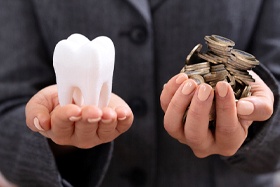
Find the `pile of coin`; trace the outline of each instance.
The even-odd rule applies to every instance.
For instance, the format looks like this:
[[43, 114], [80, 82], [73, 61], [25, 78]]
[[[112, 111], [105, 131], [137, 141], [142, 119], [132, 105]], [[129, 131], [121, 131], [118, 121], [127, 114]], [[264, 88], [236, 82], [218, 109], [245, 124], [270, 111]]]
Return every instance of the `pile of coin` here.
[[[255, 81], [253, 77], [249, 74], [248, 70], [250, 70], [256, 66], [260, 63], [254, 56], [246, 52], [232, 48], [235, 46], [235, 42], [227, 38], [220, 36], [214, 35], [204, 37], [208, 49], [204, 54], [201, 50], [203, 46], [200, 44], [196, 45], [187, 57], [185, 65], [180, 72], [185, 72], [189, 77], [193, 79], [199, 84], [204, 83], [209, 83], [214, 89], [218, 81], [227, 81], [231, 86], [235, 94], [236, 101], [237, 100], [244, 97], [250, 96], [251, 94], [250, 90], [251, 90], [249, 83]], [[211, 111], [210, 121], [215, 119], [214, 114], [215, 112]]]

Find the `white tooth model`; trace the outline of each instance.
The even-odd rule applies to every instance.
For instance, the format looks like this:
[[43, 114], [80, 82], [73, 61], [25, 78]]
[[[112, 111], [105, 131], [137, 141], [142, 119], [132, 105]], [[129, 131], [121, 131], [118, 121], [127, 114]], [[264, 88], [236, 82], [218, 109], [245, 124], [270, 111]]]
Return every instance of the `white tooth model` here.
[[112, 89], [112, 81], [115, 57], [115, 49], [112, 40], [107, 37], [103, 36], [98, 37], [91, 41], [81, 34], [73, 34], [65, 40], [58, 42], [55, 48], [53, 56], [53, 64], [55, 71], [58, 90], [58, 99], [61, 106], [73, 103], [73, 99], [78, 106], [91, 105], [102, 107], [107, 106]]

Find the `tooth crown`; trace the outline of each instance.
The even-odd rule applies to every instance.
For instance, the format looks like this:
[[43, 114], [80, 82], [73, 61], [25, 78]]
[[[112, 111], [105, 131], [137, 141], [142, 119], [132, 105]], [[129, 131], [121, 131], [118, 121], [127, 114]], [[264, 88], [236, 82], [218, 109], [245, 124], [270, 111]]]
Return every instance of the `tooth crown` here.
[[57, 43], [54, 51], [53, 60], [53, 64], [55, 72], [58, 89], [58, 94], [60, 105], [66, 105], [74, 102], [78, 105], [93, 105], [101, 107], [107, 106], [110, 96], [112, 88], [112, 81], [115, 57], [115, 49], [112, 40], [105, 36], [100, 36], [91, 41], [81, 34], [73, 34], [67, 38]]

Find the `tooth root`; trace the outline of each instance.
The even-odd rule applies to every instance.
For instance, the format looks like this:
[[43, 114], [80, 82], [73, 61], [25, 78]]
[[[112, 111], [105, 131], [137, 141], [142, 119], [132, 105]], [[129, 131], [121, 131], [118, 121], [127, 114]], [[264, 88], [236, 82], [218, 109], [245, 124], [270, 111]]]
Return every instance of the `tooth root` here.
[[66, 40], [62, 40], [55, 47], [53, 59], [53, 63], [56, 75], [58, 90], [59, 104], [64, 105], [72, 103], [73, 98], [77, 105], [93, 105], [101, 107], [107, 106], [110, 96], [112, 88], [112, 81], [114, 65], [115, 51], [113, 43], [109, 38], [102, 36], [90, 41], [82, 35], [78, 34], [73, 34]]
[[79, 106], [85, 105], [84, 104], [84, 100], [81, 90], [79, 88], [75, 88], [74, 90], [73, 97], [74, 103], [78, 105]]
[[73, 88], [69, 87], [58, 86], [58, 91], [59, 89], [58, 96], [60, 105], [64, 106], [65, 105], [72, 103], [72, 98], [74, 97], [72, 97], [74, 90]]
[[100, 87], [98, 86], [91, 85], [88, 87], [85, 86], [81, 88], [82, 94], [83, 92], [84, 105], [92, 105], [99, 106], [99, 94], [100, 92], [98, 88]]
[[110, 86], [112, 83], [105, 83], [102, 88], [100, 94], [101, 99], [99, 101], [99, 105], [102, 106], [107, 106], [108, 104], [108, 102], [110, 98], [111, 89]]

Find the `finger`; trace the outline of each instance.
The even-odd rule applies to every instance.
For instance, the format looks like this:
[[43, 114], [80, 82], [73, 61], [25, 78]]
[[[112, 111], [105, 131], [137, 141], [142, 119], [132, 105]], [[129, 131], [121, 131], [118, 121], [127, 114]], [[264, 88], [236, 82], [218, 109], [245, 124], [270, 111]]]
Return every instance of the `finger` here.
[[255, 73], [251, 72], [255, 79], [255, 82], [250, 83], [252, 96], [243, 98], [238, 101], [237, 106], [238, 116], [243, 119], [255, 121], [263, 121], [269, 119], [273, 113], [274, 96], [271, 90], [270, 89]]
[[211, 109], [212, 103], [214, 96], [214, 92], [211, 86], [204, 83], [199, 85], [194, 95], [189, 108], [186, 119], [184, 131], [187, 144], [191, 147], [195, 155], [199, 157], [204, 157], [209, 155], [209, 149], [214, 140], [211, 132], [209, 129], [209, 114]]
[[101, 143], [102, 143], [97, 136], [96, 132], [98, 127], [98, 123], [100, 122], [102, 115], [102, 110], [95, 106], [86, 106], [82, 108], [81, 115], [81, 120], [76, 121], [75, 125], [75, 129], [74, 133], [72, 137], [72, 141], [75, 146], [80, 148], [87, 149], [100, 144]]
[[132, 112], [130, 108], [126, 107], [117, 107], [115, 110], [117, 114], [117, 118], [118, 122], [116, 129], [120, 134], [125, 132], [126, 131], [131, 127], [134, 117]]
[[270, 118], [273, 113], [273, 104], [269, 104], [271, 103], [265, 99], [267, 98], [258, 97], [250, 96], [252, 97], [244, 98], [243, 98], [237, 102], [237, 104], [238, 116], [243, 119], [254, 121], [264, 121]]
[[53, 109], [58, 103], [57, 96], [57, 90], [55, 85], [53, 85], [43, 89], [36, 94], [31, 98], [27, 104], [25, 109], [26, 121], [28, 127], [32, 130], [37, 132], [38, 131], [46, 131], [50, 129], [51, 128], [50, 119], [50, 113]]
[[26, 115], [26, 123], [28, 127], [32, 130], [36, 132], [41, 131], [45, 131], [49, 130], [51, 126], [50, 123], [50, 114], [49, 116], [50, 111], [45, 107], [42, 105], [40, 105], [28, 103], [26, 106], [26, 111], [25, 109]]
[[192, 79], [188, 79], [179, 87], [172, 98], [169, 104], [164, 117], [164, 127], [169, 134], [174, 138], [180, 140], [178, 141], [183, 141], [184, 137], [184, 126], [182, 121], [184, 114], [186, 110], [189, 105], [194, 93], [197, 86], [196, 82]]
[[116, 128], [116, 129], [120, 134], [128, 130], [132, 124], [134, 117], [131, 109], [127, 103], [121, 98], [118, 96], [114, 94], [112, 94], [111, 97], [111, 99], [108, 106], [109, 107], [115, 110], [115, 111], [117, 115], [118, 124]]
[[27, 126], [32, 130], [36, 132], [41, 131], [45, 131], [49, 130], [51, 126], [50, 123], [50, 110], [47, 105], [45, 103], [47, 102], [43, 100], [39, 102], [37, 98], [34, 97], [30, 99], [30, 100], [27, 104], [25, 109], [26, 121]]
[[118, 134], [116, 130], [117, 122], [117, 115], [115, 111], [112, 108], [106, 107], [103, 109], [102, 110], [103, 114], [97, 130], [97, 134], [100, 139], [103, 143], [111, 141], [117, 136], [118, 136]]
[[108, 107], [112, 108], [113, 109], [114, 109], [121, 106], [125, 107], [130, 108], [126, 102], [121, 98], [117, 95], [113, 93], [111, 95], [110, 101], [108, 105]]
[[87, 106], [82, 109], [82, 121], [85, 123], [97, 123], [101, 120], [102, 114], [102, 110], [99, 108], [95, 106]]
[[184, 81], [188, 79], [188, 78], [187, 74], [183, 73], [180, 73], [173, 77], [165, 84], [160, 97], [161, 105], [162, 108], [164, 112], [165, 112], [173, 96], [179, 87]]
[[48, 131], [48, 136], [53, 139], [52, 140], [58, 144], [63, 145], [65, 145], [68, 144], [73, 142], [68, 142], [71, 138], [75, 131], [74, 123], [80, 120], [81, 118], [81, 108], [76, 105], [72, 104], [68, 104], [70, 105], [60, 106], [56, 107], [51, 114], [51, 125], [52, 123], [51, 131]]
[[55, 108], [51, 114], [52, 120], [52, 124], [56, 124], [57, 127], [60, 127], [57, 125], [61, 125], [61, 127], [65, 126], [65, 123], [71, 123], [80, 120], [82, 116], [81, 117], [81, 113], [82, 109], [78, 106], [73, 104], [69, 104], [64, 106], [59, 106]]
[[248, 126], [242, 126], [237, 117], [237, 113], [234, 93], [231, 87], [227, 82], [222, 81], [217, 83], [216, 88], [215, 96], [216, 100], [216, 126], [215, 133], [217, 149], [218, 153], [225, 156], [230, 156], [234, 154], [242, 144], [247, 136]]

